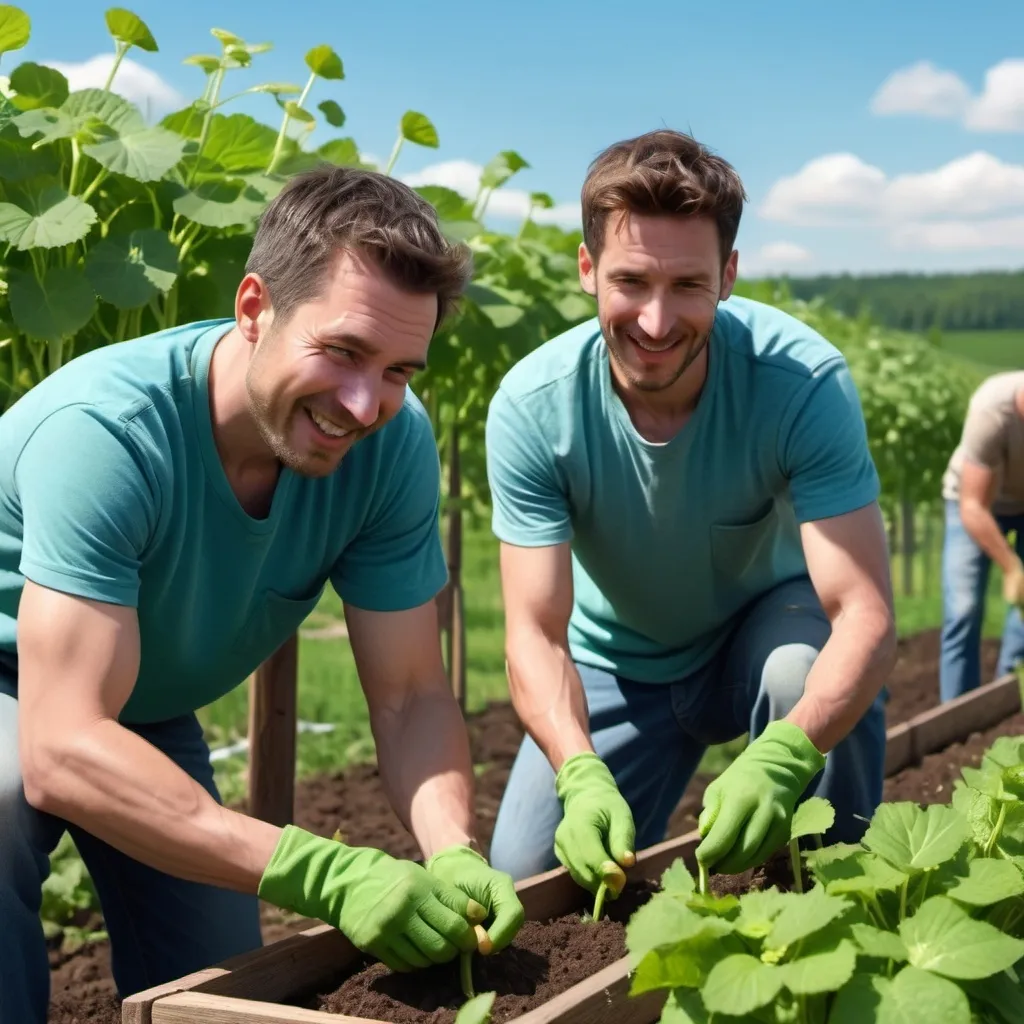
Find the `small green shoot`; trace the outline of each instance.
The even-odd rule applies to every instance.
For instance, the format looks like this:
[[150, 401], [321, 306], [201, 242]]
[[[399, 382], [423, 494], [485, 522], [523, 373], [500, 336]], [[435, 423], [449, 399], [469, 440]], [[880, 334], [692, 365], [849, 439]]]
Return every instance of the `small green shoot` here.
[[[460, 980], [463, 993], [469, 1000], [475, 996], [474, 985], [472, 971], [474, 951], [460, 953]], [[484, 955], [489, 955], [493, 947], [489, 936], [483, 925], [475, 924], [474, 929], [477, 941], [476, 951]]]
[[606, 899], [610, 893], [613, 899], [618, 897], [626, 883], [626, 876], [621, 867], [613, 861], [606, 861], [602, 866], [602, 880], [595, 893], [595, 899], [589, 920], [594, 923], [600, 920]]
[[810, 797], [798, 806], [792, 818], [789, 845], [789, 850], [796, 892], [804, 892], [799, 843], [799, 839], [804, 836], [812, 835], [818, 837], [820, 848], [820, 836], [834, 824], [835, 814], [834, 809], [828, 801], [820, 797]]

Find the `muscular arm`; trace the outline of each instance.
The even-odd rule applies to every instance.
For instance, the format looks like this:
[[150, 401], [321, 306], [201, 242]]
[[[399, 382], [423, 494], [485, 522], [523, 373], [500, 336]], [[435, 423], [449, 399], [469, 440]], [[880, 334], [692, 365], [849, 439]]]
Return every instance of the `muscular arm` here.
[[425, 859], [446, 846], [475, 839], [472, 762], [465, 723], [446, 676], [440, 650], [436, 605], [431, 601], [408, 610], [383, 612], [361, 609], [346, 603], [345, 612], [351, 645], [367, 703], [382, 782], [395, 813], [418, 842]]
[[277, 827], [223, 807], [162, 752], [115, 720], [135, 685], [141, 652], [135, 609], [71, 596], [26, 581], [18, 612], [19, 702], [19, 744], [25, 792], [30, 805], [72, 822], [135, 859], [174, 876], [254, 894], [281, 833]]
[[506, 659], [511, 701], [524, 727], [557, 772], [567, 758], [580, 752], [592, 752], [586, 701], [582, 683], [568, 649], [567, 631], [573, 600], [569, 543], [533, 548], [501, 544], [500, 563], [506, 622]]
[[999, 565], [1005, 575], [1011, 573], [1017, 565], [1017, 557], [1003, 534], [991, 512], [991, 508], [997, 484], [995, 475], [991, 469], [967, 458], [963, 462], [960, 484], [960, 513], [965, 529], [988, 556]]
[[802, 728], [818, 750], [825, 754], [850, 732], [880, 691], [893, 667], [897, 653], [889, 563], [884, 529], [877, 503], [846, 514], [803, 524], [802, 539], [810, 577], [832, 626], [832, 633], [807, 677], [804, 695], [786, 718]]

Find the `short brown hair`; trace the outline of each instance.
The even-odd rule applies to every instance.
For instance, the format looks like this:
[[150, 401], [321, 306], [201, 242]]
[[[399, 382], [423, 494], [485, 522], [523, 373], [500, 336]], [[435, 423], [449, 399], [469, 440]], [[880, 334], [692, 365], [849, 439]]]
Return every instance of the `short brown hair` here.
[[365, 169], [327, 164], [293, 176], [262, 213], [245, 270], [259, 275], [267, 286], [276, 315], [286, 319], [299, 304], [317, 296], [325, 273], [339, 250], [346, 249], [371, 257], [395, 285], [416, 293], [437, 293], [438, 309], [435, 330], [454, 309], [472, 274], [472, 255], [467, 245], [450, 242], [440, 230], [435, 208], [411, 188], [388, 175]]
[[584, 243], [596, 262], [604, 240], [605, 227], [609, 215], [620, 211], [641, 215], [712, 216], [717, 226], [723, 263], [732, 252], [746, 196], [741, 180], [732, 166], [689, 135], [671, 130], [657, 130], [610, 145], [591, 162], [581, 193]]

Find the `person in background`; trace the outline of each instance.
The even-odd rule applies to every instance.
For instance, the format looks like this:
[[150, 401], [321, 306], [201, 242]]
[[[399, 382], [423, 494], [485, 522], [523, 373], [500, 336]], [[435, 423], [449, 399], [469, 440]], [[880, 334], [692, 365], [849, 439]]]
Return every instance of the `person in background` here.
[[[46, 1024], [49, 987], [47, 952], [39, 912], [49, 853], [68, 829], [95, 883], [110, 940], [114, 980], [121, 996], [194, 972], [262, 944], [257, 899], [330, 924], [396, 971], [415, 970], [477, 948], [472, 922], [487, 921], [494, 951], [508, 944], [525, 917], [510, 877], [490, 867], [475, 839], [472, 767], [466, 726], [443, 669], [435, 601], [448, 576], [439, 535], [440, 467], [430, 420], [407, 385], [426, 360], [435, 329], [455, 306], [471, 274], [469, 251], [444, 239], [432, 207], [409, 187], [378, 173], [326, 166], [291, 179], [262, 216], [230, 317], [189, 323], [80, 355], [36, 385], [0, 417], [0, 1024]], [[313, 611], [328, 580], [341, 597], [386, 794], [423, 853], [424, 864], [267, 822], [221, 805], [197, 711], [242, 683]]]
[[506, 619], [506, 660], [512, 700], [527, 732], [508, 779], [491, 844], [491, 864], [518, 879], [563, 863], [577, 883], [593, 891], [606, 879], [616, 891], [638, 848], [657, 843], [707, 747], [749, 734], [751, 742], [705, 791], [697, 857], [708, 869], [736, 873], [761, 862], [787, 841], [794, 807], [812, 791], [832, 800], [837, 814], [829, 839], [856, 841], [881, 799], [886, 736], [882, 691], [896, 651], [888, 552], [878, 501], [879, 485], [858, 396], [843, 354], [815, 331], [777, 308], [731, 296], [738, 265], [735, 243], [745, 194], [734, 168], [687, 135], [665, 130], [614, 144], [596, 158], [582, 187], [583, 241], [578, 254], [582, 287], [597, 298], [597, 316], [542, 344], [507, 372], [488, 408], [486, 450]]
[[[996, 669], [996, 678], [1011, 672], [1024, 657], [1024, 466], [1024, 370], [1001, 372], [987, 378], [971, 396], [960, 441], [950, 458], [941, 486], [945, 509], [945, 530], [942, 564], [943, 617], [940, 659], [940, 699], [944, 703], [978, 687], [982, 681], [980, 650], [988, 584], [992, 562], [1002, 571], [1002, 593], [1008, 605]], [[1008, 539], [1015, 532], [1014, 544]]]

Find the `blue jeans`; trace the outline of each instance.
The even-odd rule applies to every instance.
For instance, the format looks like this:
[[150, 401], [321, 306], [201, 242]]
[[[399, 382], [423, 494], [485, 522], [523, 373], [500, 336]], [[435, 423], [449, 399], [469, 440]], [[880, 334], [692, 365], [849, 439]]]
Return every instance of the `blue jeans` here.
[[[963, 526], [957, 501], [947, 500], [945, 504], [945, 528], [942, 571], [943, 623], [941, 634], [940, 677], [940, 698], [943, 703], [980, 686], [980, 649], [991, 560]], [[1024, 625], [1019, 610], [1011, 606], [1006, 616], [995, 677], [1001, 677], [1013, 671], [1016, 663], [1024, 658]], [[1024, 515], [997, 516], [995, 520], [1003, 534], [1016, 529], [1016, 552], [1024, 559]]]
[[[832, 628], [807, 577], [780, 584], [749, 607], [715, 659], [689, 677], [668, 685], [637, 683], [585, 665], [578, 665], [588, 704], [590, 730], [596, 753], [605, 760], [633, 814], [638, 849], [663, 841], [669, 821], [707, 747], [748, 734], [756, 738], [769, 722], [785, 716], [803, 695], [806, 677]], [[490, 849], [492, 864], [519, 879], [559, 866], [552, 845], [563, 812], [554, 787], [554, 770], [533, 740], [527, 735], [518, 751], [499, 810]], [[883, 690], [848, 736], [827, 755], [825, 768], [809, 785], [803, 797], [817, 793], [833, 802], [837, 818], [825, 841], [857, 842], [882, 798], [886, 734]]]
[[[16, 684], [0, 671], [0, 946], [0, 1024], [46, 1024], [51, 984], [47, 952], [40, 919], [41, 887], [49, 872], [49, 855], [68, 829], [94, 881], [110, 938], [112, 973], [121, 997], [207, 967], [236, 954], [257, 948], [262, 944], [257, 897], [175, 878], [137, 862], [76, 826], [32, 808], [25, 800], [18, 754]], [[131, 729], [161, 750], [218, 800], [208, 750], [194, 714], [176, 720]]]

